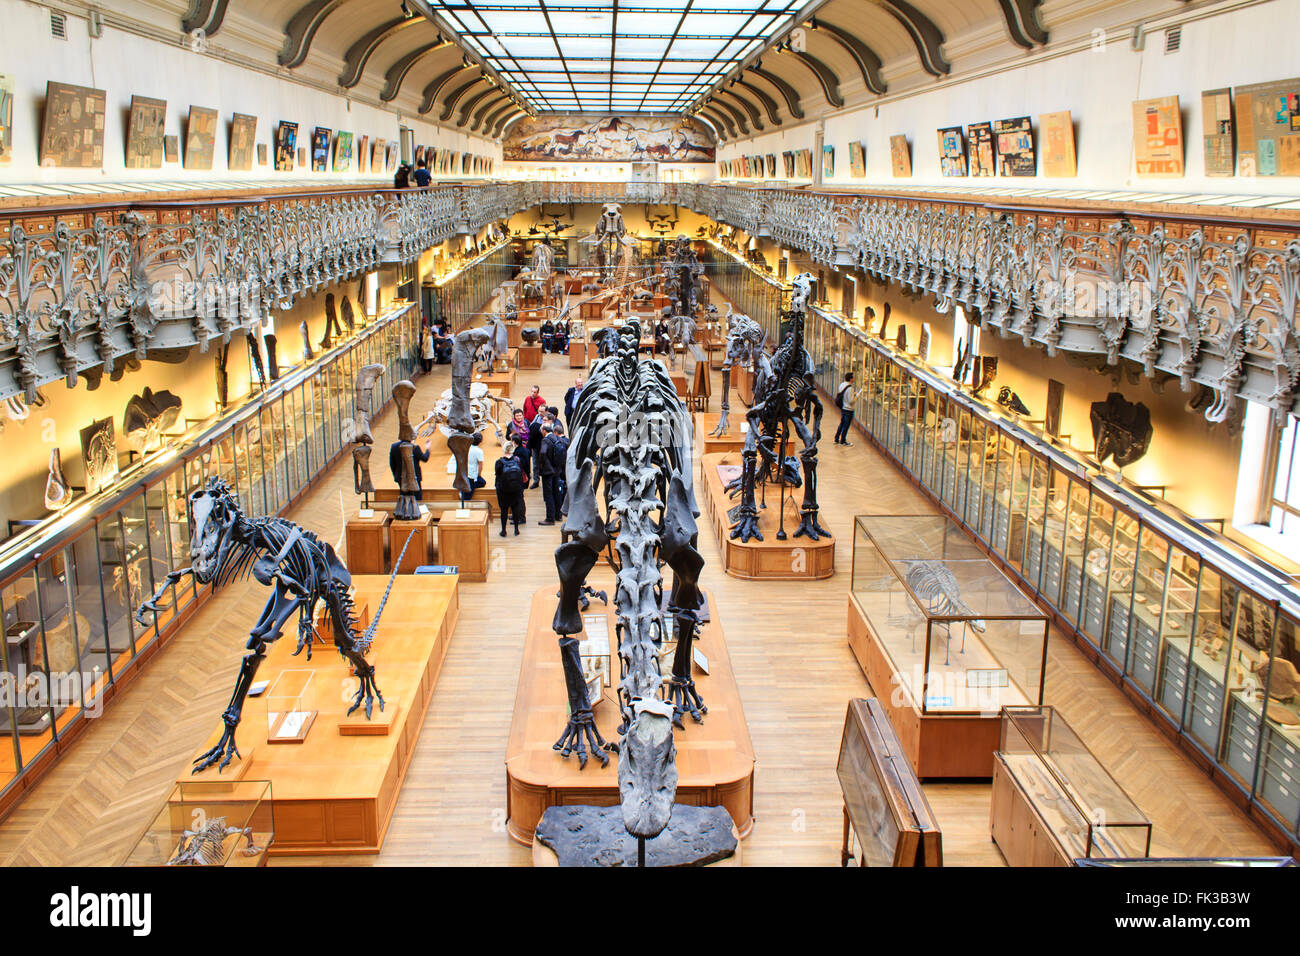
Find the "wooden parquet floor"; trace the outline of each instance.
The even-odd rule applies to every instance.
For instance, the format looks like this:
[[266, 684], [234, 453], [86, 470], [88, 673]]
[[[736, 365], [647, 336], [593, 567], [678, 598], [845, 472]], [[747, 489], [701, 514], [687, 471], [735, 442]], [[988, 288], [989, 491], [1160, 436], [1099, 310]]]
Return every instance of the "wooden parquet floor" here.
[[[862, 439], [848, 449], [831, 445], [828, 432], [820, 458], [823, 521], [836, 537], [836, 575], [816, 583], [739, 581], [721, 573], [717, 539], [706, 523], [702, 525], [703, 584], [714, 592], [727, 637], [756, 753], [755, 829], [746, 842], [744, 863], [755, 865], [836, 865], [841, 835], [841, 802], [835, 764], [847, 699], [872, 692], [845, 643], [846, 598], [851, 564], [852, 516], [861, 513], [913, 513], [933, 511], [927, 500]], [[528, 865], [531, 854], [506, 836], [504, 758], [531, 595], [538, 586], [555, 580], [556, 529], [536, 526], [544, 514], [539, 489], [527, 492], [528, 526], [519, 537], [490, 535], [491, 571], [486, 584], [461, 583], [462, 615], [424, 724], [383, 850], [379, 855], [274, 861], [302, 866], [348, 863], [407, 865]], [[181, 771], [214, 728], [231, 690], [245, 636], [266, 598], [262, 588], [243, 581], [229, 587], [201, 610], [0, 827], [0, 861], [7, 865], [114, 865], [124, 858]], [[1268, 854], [1276, 848], [1063, 637], [1057, 634], [1048, 649], [1047, 702], [1056, 705], [1154, 822], [1154, 853], [1161, 855]], [[1005, 865], [988, 835], [990, 785], [946, 782], [924, 788], [944, 831], [944, 854], [947, 865]], [[342, 536], [342, 507], [355, 508], [349, 466], [341, 461], [290, 517], [334, 542]], [[542, 371], [520, 373], [520, 396], [534, 381], [557, 407], [573, 378], [564, 356], [546, 356]], [[422, 380], [412, 410], [423, 410], [450, 382], [444, 365]], [[379, 448], [396, 437], [396, 417], [390, 410], [373, 426]], [[717, 408], [720, 384], [715, 373], [713, 409]]]

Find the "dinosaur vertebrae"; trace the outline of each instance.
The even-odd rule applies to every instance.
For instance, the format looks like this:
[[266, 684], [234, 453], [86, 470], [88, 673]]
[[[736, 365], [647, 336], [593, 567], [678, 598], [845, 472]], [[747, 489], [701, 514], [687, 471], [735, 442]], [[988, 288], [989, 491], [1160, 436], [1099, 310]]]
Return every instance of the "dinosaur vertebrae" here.
[[[941, 562], [933, 560], [906, 561], [907, 570], [905, 577], [907, 585], [917, 597], [926, 602], [930, 612], [951, 616], [973, 615], [974, 611], [962, 600], [959, 584], [951, 571]], [[971, 620], [970, 625], [976, 632], [982, 632], [987, 628], [982, 620]]]

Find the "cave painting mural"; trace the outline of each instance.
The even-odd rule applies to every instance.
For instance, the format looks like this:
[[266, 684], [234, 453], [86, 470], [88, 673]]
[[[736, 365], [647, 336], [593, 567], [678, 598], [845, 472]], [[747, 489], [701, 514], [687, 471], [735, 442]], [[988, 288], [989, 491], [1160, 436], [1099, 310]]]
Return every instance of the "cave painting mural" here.
[[645, 116], [636, 117], [563, 115], [551, 115], [523, 119], [510, 128], [504, 147], [505, 161], [588, 161], [609, 162], [652, 161], [675, 163], [698, 162], [713, 162], [715, 158], [715, 141], [707, 126], [693, 118]]

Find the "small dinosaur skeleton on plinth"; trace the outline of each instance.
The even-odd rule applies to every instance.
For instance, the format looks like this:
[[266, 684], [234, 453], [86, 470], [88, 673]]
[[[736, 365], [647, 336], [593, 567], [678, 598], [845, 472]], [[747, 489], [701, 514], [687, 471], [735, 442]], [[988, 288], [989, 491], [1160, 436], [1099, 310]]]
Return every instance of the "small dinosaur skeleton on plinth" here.
[[274, 589], [249, 636], [234, 691], [222, 718], [224, 730], [218, 743], [195, 760], [194, 774], [216, 763], [220, 772], [238, 754], [235, 737], [243, 706], [269, 645], [281, 637], [281, 628], [295, 612], [299, 614], [297, 655], [305, 648], [310, 660], [314, 631], [312, 620], [317, 602], [325, 603], [336, 649], [350, 663], [359, 683], [348, 714], [363, 706], [369, 720], [376, 698], [382, 712], [385, 702], [375, 683], [375, 668], [365, 659], [402, 559], [399, 555], [379, 609], [363, 634], [358, 634], [348, 570], [330, 545], [291, 521], [275, 516], [247, 518], [223, 479], [212, 477], [206, 488], [190, 495], [191, 526], [190, 567], [170, 572], [154, 595], [139, 606], [134, 617], [144, 626], [147, 612], [159, 612], [159, 601], [183, 577], [190, 574], [199, 585], [211, 584], [214, 590], [249, 573], [261, 584]]

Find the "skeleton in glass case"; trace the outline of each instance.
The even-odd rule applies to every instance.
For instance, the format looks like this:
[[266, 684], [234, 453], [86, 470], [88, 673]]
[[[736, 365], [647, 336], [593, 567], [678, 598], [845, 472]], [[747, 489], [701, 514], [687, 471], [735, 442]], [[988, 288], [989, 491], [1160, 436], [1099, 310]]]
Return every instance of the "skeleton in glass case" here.
[[[788, 478], [790, 456], [785, 453], [792, 429], [804, 447], [799, 455], [803, 470], [804, 496], [794, 537], [806, 536], [813, 541], [832, 536], [818, 522], [819, 509], [816, 496], [817, 470], [817, 451], [823, 407], [816, 393], [816, 369], [803, 341], [804, 321], [814, 276], [806, 272], [795, 277], [786, 339], [773, 355], [762, 378], [755, 383], [754, 403], [747, 413], [749, 428], [742, 456], [742, 476], [727, 485], [727, 491], [740, 494], [740, 504], [730, 512], [735, 524], [730, 536], [747, 543], [752, 537], [762, 541], [755, 497], [756, 486], [772, 477], [779, 482], [783, 498], [786, 487], [800, 484]], [[778, 540], [786, 539], [783, 508]]]
[[[691, 649], [704, 599], [697, 585], [703, 559], [696, 549], [698, 509], [693, 496], [690, 418], [661, 362], [639, 358], [640, 323], [628, 321], [619, 330], [617, 354], [597, 362], [574, 410], [567, 466], [569, 509], [563, 528], [568, 540], [555, 551], [562, 592], [554, 618], [568, 694], [570, 715], [555, 748], [563, 757], [576, 752], [581, 767], [586, 765], [588, 745], [604, 766], [609, 746], [597, 730], [580, 660], [577, 635], [583, 631], [580, 603], [588, 574], [608, 546], [616, 572], [614, 610], [622, 678], [618, 687], [621, 713], [618, 772], [623, 819], [629, 834], [650, 839], [663, 830], [671, 815], [677, 780], [673, 729], [687, 712], [700, 721], [705, 710], [691, 679]], [[657, 651], [675, 622], [678, 647], [665, 699]], [[673, 570], [673, 583], [665, 605], [660, 567], [665, 564]]]
[[743, 313], [732, 312], [728, 303], [727, 328], [727, 352], [721, 372], [722, 384], [721, 411], [717, 427], [711, 432], [711, 436], [725, 436], [729, 429], [729, 397], [731, 369], [738, 365], [751, 371], [758, 380], [771, 374], [770, 366], [764, 352], [766, 333], [759, 324]]
[[366, 658], [405, 549], [404, 545], [374, 619], [360, 635], [353, 602], [350, 573], [329, 544], [291, 521], [277, 517], [247, 518], [224, 480], [213, 476], [205, 488], [190, 495], [192, 530], [190, 567], [170, 572], [154, 595], [139, 606], [134, 617], [145, 626], [147, 613], [163, 610], [158, 603], [187, 574], [201, 585], [212, 583], [215, 590], [250, 573], [260, 583], [273, 591], [249, 636], [234, 691], [222, 718], [224, 729], [218, 743], [195, 759], [194, 774], [216, 763], [220, 772], [238, 755], [235, 738], [244, 702], [269, 645], [280, 638], [282, 627], [295, 612], [299, 614], [297, 655], [305, 648], [310, 660], [314, 631], [312, 621], [316, 604], [325, 602], [335, 647], [350, 664], [360, 683], [347, 714], [363, 706], [368, 719], [376, 699], [382, 712], [385, 702], [375, 682], [375, 668]]
[[[929, 613], [947, 616], [973, 615], [974, 611], [962, 600], [960, 587], [955, 576], [943, 562], [934, 560], [914, 560], [901, 562], [906, 568], [905, 580], [908, 588], [924, 602]], [[973, 619], [962, 622], [978, 634], [984, 633], [988, 627], [983, 620]], [[950, 663], [946, 648], [945, 665]], [[964, 630], [962, 652], [965, 647]], [[948, 629], [948, 623], [940, 625]]]
[[222, 862], [223, 850], [226, 839], [233, 835], [241, 835], [246, 842], [244, 855], [254, 855], [261, 850], [253, 843], [253, 832], [251, 827], [242, 828], [226, 826], [226, 816], [212, 818], [194, 830], [185, 830], [171, 858], [167, 860], [166, 865], [217, 865]]

